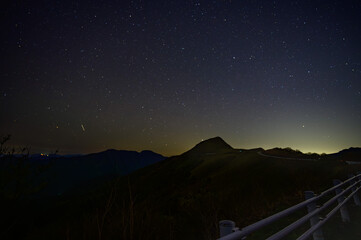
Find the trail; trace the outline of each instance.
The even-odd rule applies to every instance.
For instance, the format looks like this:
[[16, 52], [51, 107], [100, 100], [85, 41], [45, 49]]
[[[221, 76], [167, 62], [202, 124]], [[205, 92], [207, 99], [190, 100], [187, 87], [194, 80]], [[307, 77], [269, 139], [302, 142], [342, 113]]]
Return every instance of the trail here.
[[260, 151], [258, 152], [257, 152], [260, 156], [272, 158], [281, 159], [293, 160], [300, 161], [318, 161], [318, 159], [311, 159], [295, 158], [283, 157], [275, 156], [267, 155], [263, 153]]

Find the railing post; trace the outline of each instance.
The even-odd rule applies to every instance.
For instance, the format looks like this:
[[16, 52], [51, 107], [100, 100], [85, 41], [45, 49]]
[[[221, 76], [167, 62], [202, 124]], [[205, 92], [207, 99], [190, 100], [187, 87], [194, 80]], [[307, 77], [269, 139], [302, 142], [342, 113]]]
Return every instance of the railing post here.
[[234, 222], [230, 220], [223, 220], [219, 222], [220, 236], [221, 237], [223, 237], [233, 232], [235, 228], [235, 222]]
[[[313, 240], [324, 240], [323, 233], [321, 229], [317, 229], [313, 234]], [[319, 222], [319, 216], [320, 215], [316, 214], [310, 219], [310, 223], [311, 227], [315, 225]], [[313, 202], [307, 205], [308, 214], [314, 211], [317, 207], [315, 202]], [[314, 197], [315, 195], [313, 191], [306, 191], [304, 192], [305, 196], [306, 201], [307, 200]]]
[[[350, 222], [350, 218], [349, 213], [346, 206], [347, 205], [343, 205], [340, 209], [341, 217], [343, 222]], [[337, 184], [343, 183], [340, 180], [336, 179], [334, 179], [333, 182], [334, 186], [339, 185]], [[345, 198], [344, 196], [340, 196], [338, 199], [338, 204], [341, 204]], [[342, 190], [341, 188], [337, 188], [335, 191], [336, 195], [342, 192]]]
[[[354, 202], [356, 206], [361, 206], [361, 203], [359, 197], [357, 193], [356, 192], [353, 196]], [[353, 192], [357, 190], [357, 187], [355, 186], [351, 188], [353, 189], [352, 190]], [[354, 180], [350, 182], [350, 185], [354, 184], [357, 181], [355, 180]], [[353, 174], [349, 174], [348, 177], [351, 178], [355, 176]]]

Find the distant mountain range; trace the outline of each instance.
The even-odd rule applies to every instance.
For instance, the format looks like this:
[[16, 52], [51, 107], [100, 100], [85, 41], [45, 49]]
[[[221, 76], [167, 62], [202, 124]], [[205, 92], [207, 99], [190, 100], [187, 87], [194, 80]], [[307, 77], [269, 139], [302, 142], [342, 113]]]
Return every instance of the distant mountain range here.
[[63, 155], [52, 155], [34, 154], [29, 157], [29, 161], [32, 166], [46, 166], [44, 171], [40, 174], [42, 179], [46, 180], [46, 186], [44, 190], [37, 194], [38, 196], [60, 195], [69, 190], [85, 185], [90, 182], [94, 182], [98, 179], [110, 178], [116, 175], [126, 175], [138, 169], [155, 163], [164, 160], [166, 157], [148, 150], [140, 152], [110, 149], [102, 152], [84, 155], [78, 154], [61, 156]]
[[262, 150], [262, 152], [268, 155], [273, 156], [292, 158], [313, 159], [321, 159], [336, 160], [344, 162], [360, 162], [361, 164], [361, 148], [353, 148], [345, 149], [336, 153], [328, 154], [306, 153], [304, 153], [298, 150], [294, 150], [290, 148], [274, 148], [272, 149], [266, 150]]
[[[274, 148], [266, 150], [262, 148], [250, 149], [265, 153], [272, 156], [286, 157], [291, 158], [301, 158], [308, 159], [306, 158], [323, 159], [336, 159], [340, 161], [361, 161], [361, 148], [356, 147], [352, 147], [348, 149], [345, 149], [336, 153], [330, 154], [304, 153], [300, 151], [289, 148]], [[196, 145], [188, 151], [183, 154], [187, 155], [214, 155], [214, 154], [238, 152], [247, 149], [234, 149], [220, 137], [215, 137], [201, 142]]]
[[331, 154], [329, 154], [329, 157], [337, 159], [341, 161], [350, 162], [360, 162], [361, 164], [361, 148], [357, 147], [352, 147], [348, 149], [345, 149], [337, 153]]
[[[62, 156], [60, 155], [31, 155], [32, 161], [44, 163], [44, 158], [50, 163], [51, 167], [46, 178], [49, 181], [46, 190], [46, 194], [56, 195], [61, 194], [70, 189], [96, 179], [118, 175], [126, 175], [136, 170], [166, 159], [166, 157], [151, 151], [143, 151], [141, 152], [111, 149], [101, 152], [84, 155], [78, 154]], [[265, 150], [261, 148], [251, 150], [264, 152], [273, 156], [301, 158], [324, 159], [334, 160], [351, 163], [361, 162], [361, 148], [349, 148], [333, 154], [324, 155], [314, 154], [306, 154], [290, 148], [276, 148]], [[233, 154], [243, 150], [233, 148], [220, 137], [214, 137], [199, 143], [191, 149], [180, 155], [181, 156], [196, 158], [202, 156], [225, 154]]]
[[[40, 154], [34, 154], [29, 157], [30, 163], [36, 166], [41, 165], [48, 166], [46, 170], [41, 174], [42, 178], [46, 180], [46, 189], [40, 193], [43, 195], [60, 195], [69, 190], [80, 186], [85, 185], [91, 181], [95, 181], [98, 179], [111, 177], [117, 175], [126, 175], [140, 169], [166, 159], [166, 157], [151, 151], [144, 151], [140, 152], [110, 149], [102, 152], [84, 155], [80, 154], [66, 155], [58, 155], [52, 154], [48, 155]], [[335, 160], [350, 163], [354, 163], [361, 162], [361, 148], [351, 148], [343, 150], [337, 153], [325, 155], [311, 154], [305, 154], [299, 151], [288, 148], [277, 148], [266, 150], [259, 148], [250, 150], [240, 149], [234, 149], [220, 137], [215, 137], [210, 139], [200, 142], [191, 149], [180, 155], [179, 157], [191, 158], [197, 161], [205, 156], [232, 154], [236, 154], [243, 151], [261, 152], [267, 155], [276, 157], [324, 159]]]

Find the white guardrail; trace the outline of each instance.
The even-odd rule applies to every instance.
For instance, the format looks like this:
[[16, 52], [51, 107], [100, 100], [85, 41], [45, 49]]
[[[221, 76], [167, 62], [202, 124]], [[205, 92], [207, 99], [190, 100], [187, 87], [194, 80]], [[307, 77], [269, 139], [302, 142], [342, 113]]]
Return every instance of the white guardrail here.
[[[333, 179], [334, 186], [317, 195], [310, 191], [305, 191], [305, 198], [306, 200], [280, 212], [241, 229], [237, 228], [234, 222], [229, 220], [223, 220], [219, 222], [220, 232], [220, 238], [217, 240], [237, 240], [246, 239], [247, 236], [259, 229], [262, 228], [303, 208], [307, 208], [308, 214], [307, 214], [266, 239], [269, 240], [277, 240], [286, 236], [294, 230], [309, 221], [311, 226], [307, 231], [297, 238], [297, 240], [303, 240], [308, 239], [312, 234], [314, 240], [324, 240], [323, 233], [321, 227], [324, 224], [338, 211], [340, 211], [343, 222], [350, 222], [350, 219], [346, 204], [352, 197], [356, 206], [361, 206], [361, 203], [357, 193], [361, 188], [361, 171], [355, 176], [350, 174], [348, 179], [343, 182], [337, 179]], [[315, 205], [320, 199], [333, 192], [337, 194], [320, 206]], [[325, 210], [337, 201], [338, 205], [331, 210], [322, 218], [319, 217], [319, 213]]]

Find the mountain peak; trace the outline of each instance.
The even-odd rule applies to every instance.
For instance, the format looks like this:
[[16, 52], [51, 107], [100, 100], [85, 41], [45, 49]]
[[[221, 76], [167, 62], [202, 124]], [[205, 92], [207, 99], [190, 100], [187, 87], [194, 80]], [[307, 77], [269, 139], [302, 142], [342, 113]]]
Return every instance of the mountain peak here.
[[199, 143], [200, 144], [219, 144], [226, 145], [230, 147], [221, 137], [217, 136], [216, 137], [210, 138]]
[[187, 152], [190, 153], [210, 154], [233, 150], [233, 148], [228, 144], [220, 137], [216, 136], [218, 137], [211, 138], [203, 141], [199, 143], [194, 147], [190, 150]]

